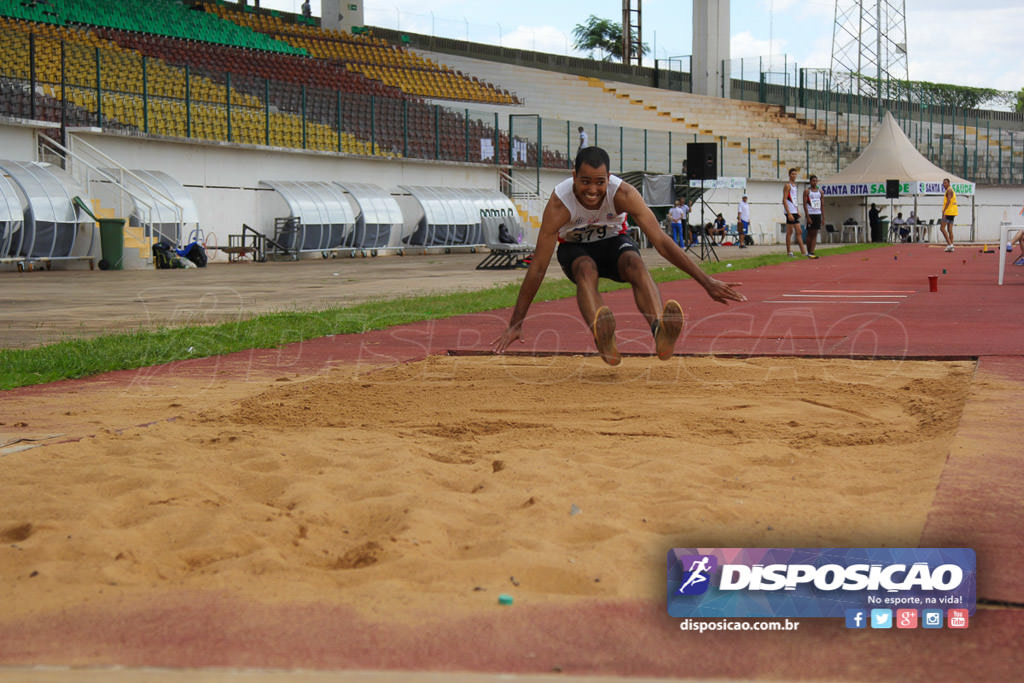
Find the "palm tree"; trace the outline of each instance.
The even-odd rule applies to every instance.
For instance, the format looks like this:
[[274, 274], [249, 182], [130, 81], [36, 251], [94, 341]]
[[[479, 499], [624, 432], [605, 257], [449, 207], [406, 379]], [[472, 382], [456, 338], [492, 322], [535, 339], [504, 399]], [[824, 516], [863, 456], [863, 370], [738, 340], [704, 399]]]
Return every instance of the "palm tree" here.
[[[573, 30], [574, 44], [575, 49], [588, 51], [592, 59], [595, 51], [601, 54], [601, 61], [607, 61], [611, 60], [622, 61], [622, 27], [620, 23], [590, 15], [585, 23], [576, 25]], [[645, 43], [638, 47], [641, 55], [645, 54], [649, 48]]]

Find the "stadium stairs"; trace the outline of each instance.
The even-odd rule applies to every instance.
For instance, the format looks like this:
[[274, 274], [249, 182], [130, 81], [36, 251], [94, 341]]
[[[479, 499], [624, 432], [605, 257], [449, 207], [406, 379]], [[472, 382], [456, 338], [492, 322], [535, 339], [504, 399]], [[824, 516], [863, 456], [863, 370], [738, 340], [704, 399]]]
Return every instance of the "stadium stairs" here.
[[[535, 113], [546, 118], [569, 121], [571, 126], [592, 124], [671, 132], [679, 137], [679, 145], [693, 141], [713, 141], [722, 143], [726, 169], [742, 169], [745, 176], [749, 164], [753, 178], [776, 178], [789, 167], [803, 168], [807, 163], [809, 141], [811, 168], [835, 167], [835, 141], [822, 131], [801, 122], [774, 106], [659, 89], [446, 54], [435, 57], [444, 59], [453, 67], [478, 74], [518, 93], [524, 103], [515, 113]], [[781, 147], [781, 157], [776, 163], [776, 139]], [[421, 54], [434, 59], [435, 54], [420, 50]], [[634, 151], [625, 155], [637, 158], [641, 156]], [[506, 114], [511, 108], [498, 110]]]

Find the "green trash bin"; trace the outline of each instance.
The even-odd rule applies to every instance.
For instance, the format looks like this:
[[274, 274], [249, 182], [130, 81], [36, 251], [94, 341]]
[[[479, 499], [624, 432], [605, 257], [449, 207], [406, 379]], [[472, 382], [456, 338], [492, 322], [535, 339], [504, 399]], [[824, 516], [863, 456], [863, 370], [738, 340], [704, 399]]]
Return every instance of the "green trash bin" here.
[[871, 240], [873, 242], [888, 242], [888, 234], [890, 223], [889, 219], [881, 219], [876, 226], [872, 229]]
[[99, 225], [100, 234], [101, 260], [99, 264], [101, 270], [122, 270], [124, 255], [124, 226], [127, 220], [123, 218], [98, 218], [81, 198], [77, 196], [73, 198], [73, 203], [81, 209]]
[[125, 218], [98, 218], [100, 234], [101, 251], [102, 257], [100, 263], [100, 269], [117, 270], [123, 270], [124, 230]]

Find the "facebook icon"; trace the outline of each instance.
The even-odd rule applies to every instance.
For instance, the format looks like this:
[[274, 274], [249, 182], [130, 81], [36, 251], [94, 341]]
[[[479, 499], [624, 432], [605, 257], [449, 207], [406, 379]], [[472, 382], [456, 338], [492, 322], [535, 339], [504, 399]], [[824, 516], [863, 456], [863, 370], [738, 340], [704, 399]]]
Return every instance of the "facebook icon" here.
[[847, 628], [862, 629], [866, 628], [867, 622], [866, 610], [862, 609], [847, 609], [845, 613], [846, 625]]

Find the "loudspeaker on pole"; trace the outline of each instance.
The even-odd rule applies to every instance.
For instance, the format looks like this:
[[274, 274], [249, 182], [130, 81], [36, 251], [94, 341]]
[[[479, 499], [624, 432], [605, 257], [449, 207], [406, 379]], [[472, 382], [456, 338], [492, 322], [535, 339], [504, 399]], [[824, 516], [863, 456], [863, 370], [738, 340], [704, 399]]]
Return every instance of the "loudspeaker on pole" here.
[[900, 181], [897, 179], [886, 179], [886, 198], [891, 199], [898, 199], [899, 195]]
[[689, 179], [698, 179], [705, 180], [718, 178], [717, 165], [717, 143], [708, 142], [706, 143], [687, 143], [687, 170]]

